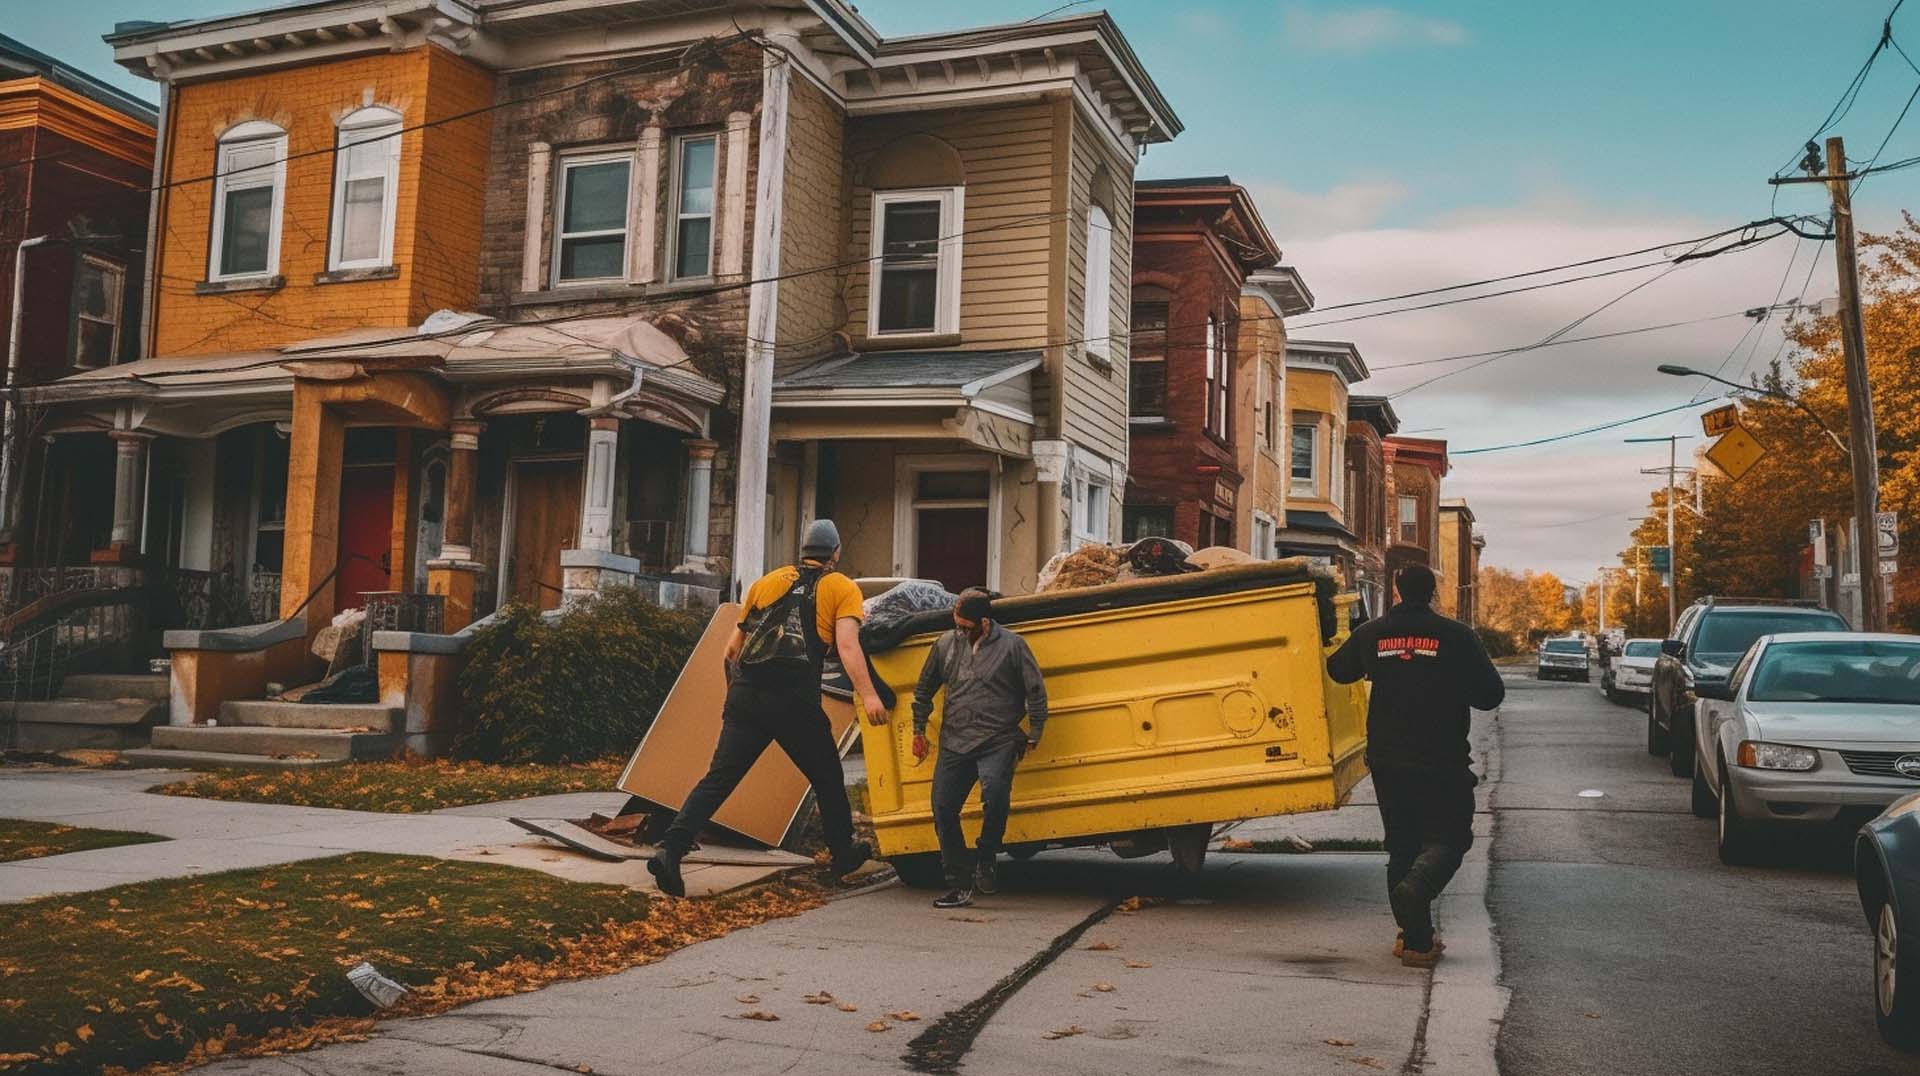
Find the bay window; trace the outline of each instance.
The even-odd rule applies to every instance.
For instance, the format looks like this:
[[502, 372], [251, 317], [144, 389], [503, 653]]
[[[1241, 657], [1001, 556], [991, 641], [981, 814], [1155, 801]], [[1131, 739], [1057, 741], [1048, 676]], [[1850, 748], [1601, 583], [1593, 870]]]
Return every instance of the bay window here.
[[872, 226], [873, 259], [868, 332], [871, 337], [892, 334], [950, 334], [958, 331], [961, 248], [958, 226], [962, 216], [962, 187], [874, 192]]
[[271, 123], [251, 121], [235, 126], [220, 138], [216, 160], [209, 280], [216, 282], [274, 275], [278, 267], [287, 142], [286, 132]]
[[1296, 419], [1291, 430], [1290, 459], [1290, 475], [1292, 492], [1296, 495], [1312, 497], [1317, 493], [1318, 459], [1318, 424], [1316, 420]]
[[402, 121], [400, 114], [388, 108], [370, 106], [354, 112], [341, 121], [337, 138], [329, 261], [330, 271], [391, 266]]

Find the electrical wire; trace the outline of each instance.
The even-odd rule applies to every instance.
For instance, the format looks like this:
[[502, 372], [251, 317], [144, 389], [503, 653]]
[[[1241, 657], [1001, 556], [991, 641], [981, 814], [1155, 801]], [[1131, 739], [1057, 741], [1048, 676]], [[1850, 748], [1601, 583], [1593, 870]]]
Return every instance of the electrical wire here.
[[1526, 441], [1464, 449], [1448, 449], [1449, 457], [1490, 453], [1551, 444], [1617, 428], [1649, 419], [1671, 414], [1729, 398], [1730, 394], [1699, 401], [1691, 401], [1678, 405], [1622, 419]]

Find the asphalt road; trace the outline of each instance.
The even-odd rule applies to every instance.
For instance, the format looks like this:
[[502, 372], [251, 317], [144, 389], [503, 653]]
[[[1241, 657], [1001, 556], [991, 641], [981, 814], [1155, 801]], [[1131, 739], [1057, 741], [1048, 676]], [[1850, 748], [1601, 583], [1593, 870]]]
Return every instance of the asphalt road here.
[[1513, 679], [1499, 721], [1502, 774], [1491, 800], [1497, 823], [1488, 903], [1501, 944], [1503, 981], [1512, 994], [1498, 1049], [1502, 1076], [1720, 1073], [1843, 1076], [1920, 1072], [1920, 1061], [1881, 1044], [1872, 1019], [1869, 935], [1850, 874], [1848, 836], [1831, 831], [1780, 842], [1769, 866], [1724, 868], [1715, 855], [1713, 824], [1689, 813], [1689, 786], [1644, 750], [1644, 712], [1607, 703], [1594, 686]]

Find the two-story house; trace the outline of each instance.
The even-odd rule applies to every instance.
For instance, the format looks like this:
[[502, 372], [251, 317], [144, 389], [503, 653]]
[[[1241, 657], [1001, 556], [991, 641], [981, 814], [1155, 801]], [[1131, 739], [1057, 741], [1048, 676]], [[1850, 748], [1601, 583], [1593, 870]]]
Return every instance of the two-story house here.
[[1443, 590], [1454, 583], [1447, 564], [1440, 563], [1437, 555], [1440, 518], [1440, 486], [1449, 469], [1446, 440], [1391, 435], [1383, 443], [1388, 482], [1389, 533], [1387, 567], [1390, 574], [1409, 564], [1422, 564], [1435, 571]]
[[[884, 40], [842, 0], [787, 3], [444, 0], [322, 0], [216, 19], [122, 25], [108, 38], [122, 64], [162, 84], [159, 204], [148, 295], [152, 348], [138, 360], [70, 375], [37, 391], [56, 438], [112, 443], [116, 470], [80, 491], [110, 507], [114, 532], [136, 535], [146, 570], [206, 570], [217, 621], [280, 623], [262, 636], [290, 654], [335, 613], [383, 595], [437, 595], [449, 632], [515, 598], [544, 607], [613, 577], [719, 596], [791, 553], [806, 517], [839, 518], [850, 570], [1022, 589], [1073, 536], [1115, 530], [1127, 459], [1125, 332], [1134, 160], [1180, 127], [1110, 18], [1086, 16]], [[207, 717], [209, 700], [176, 701], [176, 720]], [[258, 669], [220, 690], [259, 690]]]
[[1346, 519], [1354, 540], [1352, 583], [1369, 614], [1376, 614], [1391, 604], [1386, 563], [1389, 535], [1387, 503], [1388, 487], [1384, 439], [1398, 433], [1399, 420], [1387, 396], [1351, 395], [1348, 401], [1346, 439]]
[[1485, 536], [1475, 531], [1475, 516], [1465, 498], [1447, 498], [1440, 501], [1437, 559], [1446, 582], [1437, 592], [1435, 607], [1444, 614], [1469, 624], [1477, 623], [1477, 581], [1480, 558], [1486, 542]]
[[1285, 522], [1277, 543], [1280, 555], [1309, 557], [1339, 567], [1350, 584], [1357, 579], [1358, 540], [1350, 527], [1346, 457], [1348, 440], [1350, 388], [1370, 376], [1358, 348], [1350, 342], [1290, 339], [1285, 348], [1288, 485]]
[[[1261, 414], [1261, 404], [1283, 397], [1279, 357], [1284, 341], [1279, 299], [1242, 311], [1251, 275], [1277, 265], [1281, 254], [1247, 192], [1224, 176], [1136, 182], [1133, 193], [1135, 228], [1131, 302], [1130, 428], [1133, 460], [1127, 482], [1123, 534], [1127, 540], [1160, 534], [1199, 546], [1247, 546], [1253, 506], [1253, 471], [1260, 453], [1277, 455], [1271, 412]], [[1269, 534], [1278, 516], [1264, 512]]]
[[[141, 303], [156, 117], [152, 106], [17, 41], [0, 34], [0, 326], [0, 359], [8, 386], [37, 386], [71, 373], [110, 365], [140, 355]], [[111, 505], [88, 492], [111, 485], [115, 452], [106, 438], [50, 439], [44, 410], [9, 404], [0, 422], [5, 443], [0, 457], [0, 608], [27, 601], [64, 586], [85, 586], [112, 566], [94, 567], [95, 557], [126, 549], [133, 536], [113, 533]], [[50, 455], [78, 481], [43, 482]]]
[[1290, 446], [1286, 370], [1286, 319], [1311, 311], [1314, 299], [1301, 274], [1291, 266], [1281, 265], [1250, 274], [1240, 296], [1240, 361], [1236, 376], [1236, 413], [1242, 416], [1240, 429], [1252, 431], [1252, 436], [1237, 439], [1240, 470], [1245, 479], [1234, 532], [1245, 536], [1241, 548], [1264, 560], [1279, 556], [1279, 537], [1286, 524]]

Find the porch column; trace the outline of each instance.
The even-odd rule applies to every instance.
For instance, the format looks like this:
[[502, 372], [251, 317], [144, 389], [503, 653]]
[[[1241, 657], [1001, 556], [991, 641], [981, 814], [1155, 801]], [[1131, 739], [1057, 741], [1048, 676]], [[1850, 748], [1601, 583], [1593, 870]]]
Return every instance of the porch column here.
[[113, 517], [109, 546], [106, 550], [96, 551], [92, 559], [98, 563], [123, 563], [134, 558], [139, 552], [141, 507], [143, 502], [146, 446], [152, 435], [132, 430], [113, 430], [109, 434], [116, 448]]
[[711, 571], [709, 548], [710, 513], [712, 497], [712, 474], [718, 443], [708, 440], [691, 440], [684, 443], [688, 458], [687, 515], [683, 560], [679, 572], [704, 573]]
[[483, 427], [479, 420], [453, 420], [450, 426], [450, 454], [445, 494], [446, 498], [442, 541], [438, 556], [428, 562], [428, 592], [446, 597], [442, 629], [448, 633], [456, 632], [472, 623], [477, 576], [484, 566], [473, 559], [472, 538], [472, 504], [477, 466], [478, 437]]
[[612, 536], [618, 451], [619, 418], [611, 416], [598, 416], [590, 420], [586, 461], [585, 491], [582, 501], [581, 549], [610, 552], [612, 548]]

